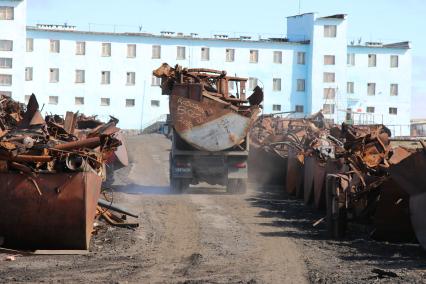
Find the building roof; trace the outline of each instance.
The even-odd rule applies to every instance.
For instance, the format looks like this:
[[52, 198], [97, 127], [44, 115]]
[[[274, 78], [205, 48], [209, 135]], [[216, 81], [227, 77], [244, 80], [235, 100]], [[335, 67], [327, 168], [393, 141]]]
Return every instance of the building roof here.
[[[70, 28], [66, 29], [59, 27], [59, 25], [41, 25], [37, 26], [26, 26], [27, 31], [53, 32], [62, 33], [70, 33], [92, 35], [99, 35], [122, 36], [145, 37], [168, 39], [198, 40], [223, 41], [253, 42], [269, 42], [289, 44], [304, 45], [311, 43], [309, 40], [301, 41], [289, 41], [286, 37], [279, 38], [275, 37], [267, 38], [260, 38], [257, 40], [250, 39], [252, 38], [248, 36], [233, 37], [229, 37], [226, 35], [216, 35], [213, 37], [198, 37], [198, 34], [194, 33], [187, 35], [178, 32], [175, 36], [173, 32], [164, 32], [160, 35], [150, 33], [142, 32], [138, 33], [130, 32], [106, 32], [86, 31], [78, 30]], [[72, 25], [67, 27], [73, 27]]]
[[354, 42], [348, 45], [348, 47], [367, 48], [385, 48], [404, 49], [410, 49], [411, 47], [410, 42], [408, 41], [401, 41], [403, 42], [398, 42], [394, 43], [384, 44], [380, 42], [367, 42], [363, 44], [355, 44]]
[[306, 15], [311, 15], [316, 13], [313, 12], [309, 12], [309, 13], [298, 14], [296, 15], [288, 16], [285, 18], [300, 17]]
[[321, 19], [346, 19], [347, 15], [348, 14], [336, 14], [334, 15], [332, 15], [319, 18]]

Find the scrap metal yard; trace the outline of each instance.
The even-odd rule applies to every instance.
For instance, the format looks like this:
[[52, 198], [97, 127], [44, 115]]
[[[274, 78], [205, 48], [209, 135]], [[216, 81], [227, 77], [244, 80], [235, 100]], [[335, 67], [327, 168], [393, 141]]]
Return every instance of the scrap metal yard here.
[[230, 195], [221, 187], [203, 186], [189, 189], [186, 194], [176, 195], [169, 193], [168, 160], [171, 142], [161, 134], [128, 137], [127, 141], [130, 157], [130, 166], [115, 172], [114, 201], [139, 215], [140, 226], [135, 229], [109, 227], [100, 221], [92, 240], [90, 252], [85, 255], [48, 256], [44, 255], [16, 255], [16, 261], [5, 261], [6, 253], [1, 254], [0, 270], [1, 282], [58, 282], [159, 283], [301, 283], [307, 282], [322, 283], [370, 283], [424, 283], [426, 269], [424, 263], [425, 253], [418, 244], [380, 242], [372, 240], [355, 228], [350, 228], [351, 234], [339, 241], [329, 239], [324, 222], [314, 227], [313, 224], [325, 214], [304, 206], [303, 202], [287, 194], [277, 187], [263, 187], [249, 182], [248, 192], [243, 195]]
[[[149, 134], [127, 135], [116, 126], [120, 122], [112, 116], [107, 123], [78, 113], [41, 115], [36, 97], [32, 95], [26, 106], [6, 96], [1, 97], [0, 177], [2, 198], [0, 202], [0, 269], [1, 281], [44, 282], [221, 283], [321, 283], [400, 282], [421, 283], [425, 281], [425, 192], [422, 171], [426, 163], [426, 146], [422, 138], [394, 137], [385, 125], [330, 124], [321, 112], [301, 118], [293, 117], [293, 112], [259, 115], [264, 92], [257, 86], [247, 98], [245, 87], [248, 78], [226, 76], [226, 71], [199, 68], [191, 69], [163, 64], [152, 73], [161, 79], [162, 92], [170, 97], [170, 118]], [[239, 87], [235, 95], [228, 92], [229, 82]]]

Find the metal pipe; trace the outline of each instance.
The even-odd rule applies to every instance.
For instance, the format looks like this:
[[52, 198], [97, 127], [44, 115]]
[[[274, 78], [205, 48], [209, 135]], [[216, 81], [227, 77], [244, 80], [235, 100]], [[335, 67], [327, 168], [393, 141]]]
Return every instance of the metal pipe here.
[[63, 144], [59, 144], [54, 146], [54, 149], [63, 150], [68, 150], [80, 148], [94, 148], [100, 145], [100, 137], [94, 137], [90, 138], [87, 138], [87, 139], [69, 142]]
[[109, 209], [117, 212], [120, 213], [131, 216], [131, 217], [138, 218], [138, 216], [129, 212], [125, 209], [119, 207], [109, 202], [102, 199], [99, 199], [98, 201], [98, 205], [107, 209]]

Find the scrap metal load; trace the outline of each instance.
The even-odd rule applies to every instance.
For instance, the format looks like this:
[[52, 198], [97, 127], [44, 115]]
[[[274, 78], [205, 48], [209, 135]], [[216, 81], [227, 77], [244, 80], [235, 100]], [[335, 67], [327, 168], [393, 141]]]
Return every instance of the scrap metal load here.
[[[221, 71], [209, 69], [187, 69], [177, 65], [173, 68], [165, 63], [160, 67], [153, 71], [153, 75], [162, 79], [161, 87], [164, 95], [170, 95], [170, 112], [174, 129], [187, 143], [200, 150], [209, 151], [220, 151], [231, 148], [240, 144], [244, 141], [251, 126], [260, 111], [259, 105], [263, 100], [263, 93], [260, 87], [256, 87], [252, 95], [246, 99], [245, 86], [247, 79], [243, 78], [227, 76], [225, 71]], [[234, 84], [238, 86], [235, 96], [229, 94], [229, 86]]]
[[257, 122], [258, 128], [254, 128], [251, 135], [253, 141], [257, 141], [257, 145], [287, 162], [280, 174], [286, 176], [285, 187], [288, 193], [304, 198], [305, 204], [327, 211], [327, 225], [331, 234], [335, 237], [341, 237], [345, 234], [348, 222], [356, 222], [372, 227], [372, 236], [378, 239], [395, 240], [409, 240], [414, 237], [413, 231], [422, 246], [426, 249], [426, 225], [424, 217], [426, 213], [426, 181], [423, 177], [423, 171], [426, 164], [426, 148], [423, 141], [410, 139], [403, 141], [391, 138], [390, 130], [382, 125], [370, 125], [356, 126], [344, 124], [340, 126], [329, 126], [320, 114], [309, 118], [301, 119], [278, 118], [271, 116], [262, 118]]
[[26, 107], [8, 97], [0, 96], [0, 197], [0, 236], [4, 237], [5, 245], [12, 247], [46, 249], [88, 249], [91, 234], [103, 177], [105, 176], [105, 160], [122, 144], [115, 136], [119, 130], [116, 126], [118, 120], [112, 118], [108, 123], [99, 125], [79, 138], [76, 134], [76, 120], [67, 117], [64, 121], [58, 121], [58, 116], [47, 116], [44, 120], [40, 113], [36, 97], [32, 95]]

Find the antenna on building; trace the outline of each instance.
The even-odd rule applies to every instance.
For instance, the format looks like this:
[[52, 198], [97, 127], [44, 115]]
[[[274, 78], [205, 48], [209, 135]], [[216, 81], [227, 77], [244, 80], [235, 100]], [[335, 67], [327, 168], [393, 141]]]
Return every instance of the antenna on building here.
[[301, 12], [301, 0], [299, 0], [298, 4], [299, 2], [299, 13], [298, 13], [300, 16]]

